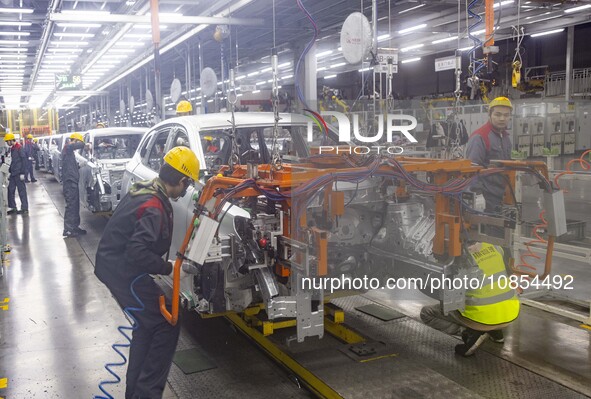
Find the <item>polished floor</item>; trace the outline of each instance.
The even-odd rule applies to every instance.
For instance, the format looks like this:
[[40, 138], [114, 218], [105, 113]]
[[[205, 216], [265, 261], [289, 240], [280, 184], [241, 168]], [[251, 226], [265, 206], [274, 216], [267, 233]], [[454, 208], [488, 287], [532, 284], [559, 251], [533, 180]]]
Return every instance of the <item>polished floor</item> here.
[[[108, 376], [102, 365], [117, 358], [109, 346], [121, 340], [116, 327], [127, 322], [107, 289], [93, 276], [93, 265], [97, 243], [107, 218], [82, 211], [82, 227], [89, 231], [88, 235], [78, 238], [62, 239], [63, 198], [60, 185], [52, 178], [41, 173], [37, 183], [27, 184], [31, 214], [8, 216], [8, 234], [12, 248], [0, 286], [0, 399], [90, 398], [100, 394], [97, 384]], [[330, 370], [348, 369], [345, 356], [320, 348], [321, 342], [311, 341], [302, 346], [287, 348], [320, 375], [326, 374], [346, 397], [398, 398], [409, 397], [487, 397], [493, 398], [534, 397], [591, 397], [591, 330], [576, 322], [535, 309], [524, 307], [521, 317], [508, 329], [505, 345], [487, 343], [475, 359], [456, 358], [452, 353], [456, 339], [423, 326], [417, 321], [420, 307], [433, 302], [416, 292], [375, 291], [360, 296], [356, 301], [375, 302], [397, 309], [407, 316], [401, 320], [385, 323], [377, 322], [342, 304], [356, 329], [375, 335], [395, 348], [398, 357], [374, 362], [372, 375], [361, 378], [353, 374], [336, 375]], [[203, 320], [191, 313], [183, 315], [183, 328], [178, 349], [198, 348], [212, 360], [216, 368], [187, 376], [173, 364], [164, 398], [310, 398], [311, 394], [298, 386], [297, 381], [266, 356], [244, 337], [234, 331], [224, 319]], [[557, 261], [560, 272], [578, 273], [577, 286], [583, 297], [591, 298], [589, 266]], [[123, 385], [109, 389], [114, 398], [122, 398]], [[409, 378], [421, 376], [423, 389], [408, 383]], [[487, 367], [495, 367], [498, 382], [487, 377]], [[383, 384], [382, 396], [371, 395], [377, 384]], [[327, 338], [328, 346], [340, 345]], [[430, 380], [434, 389], [425, 389]]]

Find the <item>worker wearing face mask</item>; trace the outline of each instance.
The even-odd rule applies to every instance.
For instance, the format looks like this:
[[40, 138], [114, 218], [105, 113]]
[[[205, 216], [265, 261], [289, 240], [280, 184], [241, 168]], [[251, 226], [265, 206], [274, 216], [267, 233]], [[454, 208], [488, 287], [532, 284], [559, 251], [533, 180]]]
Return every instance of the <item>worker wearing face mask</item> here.
[[122, 308], [132, 307], [137, 308], [141, 307], [132, 292], [131, 286], [143, 305], [144, 309], [133, 313], [138, 326], [133, 332], [126, 378], [126, 399], [147, 398], [161, 398], [172, 362], [180, 331], [180, 324], [172, 325], [160, 314], [159, 297], [165, 294], [149, 275], [167, 275], [172, 272], [173, 264], [162, 257], [169, 252], [173, 233], [173, 211], [170, 199], [177, 199], [185, 195], [188, 187], [198, 178], [199, 162], [195, 154], [188, 147], [174, 147], [164, 157], [164, 163], [159, 172], [159, 176], [151, 180], [135, 183], [119, 204], [106, 226], [98, 246], [95, 265], [95, 275], [107, 286]]

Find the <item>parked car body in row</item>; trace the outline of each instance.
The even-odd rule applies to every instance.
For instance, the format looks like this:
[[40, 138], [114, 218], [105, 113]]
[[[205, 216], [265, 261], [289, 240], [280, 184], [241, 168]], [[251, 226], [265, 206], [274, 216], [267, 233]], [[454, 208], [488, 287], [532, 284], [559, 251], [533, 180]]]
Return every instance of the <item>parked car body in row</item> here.
[[84, 134], [86, 146], [76, 154], [80, 167], [80, 178], [79, 185], [81, 206], [93, 212], [109, 212], [115, 209], [122, 197], [121, 184], [126, 164], [133, 156], [143, 135], [147, 132], [146, 128], [117, 127], [113, 128], [92, 129]]
[[50, 138], [48, 149], [49, 153], [48, 157], [49, 163], [47, 167], [47, 171], [53, 174], [57, 181], [61, 183], [62, 181], [62, 149], [70, 134], [69, 132], [64, 134], [52, 135]]
[[39, 148], [39, 150], [37, 158], [37, 165], [39, 169], [41, 169], [46, 170], [47, 168], [46, 164], [48, 163], [47, 161], [47, 157], [48, 151], [46, 151], [48, 144], [50, 136], [44, 136], [39, 138], [37, 143]]

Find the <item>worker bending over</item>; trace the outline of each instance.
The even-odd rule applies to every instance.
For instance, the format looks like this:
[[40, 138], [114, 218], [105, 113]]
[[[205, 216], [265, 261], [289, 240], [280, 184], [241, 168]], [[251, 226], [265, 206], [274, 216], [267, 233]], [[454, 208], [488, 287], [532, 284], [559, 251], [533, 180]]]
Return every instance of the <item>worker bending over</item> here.
[[126, 399], [161, 398], [172, 362], [180, 331], [180, 324], [173, 326], [160, 314], [159, 297], [165, 294], [148, 274], [167, 275], [172, 272], [173, 264], [162, 258], [169, 250], [173, 233], [173, 210], [169, 199], [175, 200], [185, 195], [188, 187], [198, 178], [199, 162], [194, 153], [187, 147], [174, 147], [164, 157], [164, 163], [159, 172], [159, 176], [152, 180], [135, 183], [117, 207], [105, 228], [97, 250], [94, 274], [107, 286], [122, 308], [131, 307], [141, 307], [131, 292], [131, 283], [135, 281], [134, 290], [144, 306], [144, 310], [132, 312], [137, 321], [137, 328], [133, 331], [127, 372]]
[[[455, 347], [456, 353], [463, 356], [471, 356], [489, 335], [493, 342], [505, 342], [502, 330], [519, 316], [520, 304], [514, 290], [508, 286], [508, 281], [501, 248], [488, 243], [477, 243], [467, 248], [470, 254], [482, 272], [485, 284], [479, 289], [466, 291], [465, 307], [463, 311], [456, 310], [444, 315], [439, 304], [423, 307], [420, 314], [422, 321], [429, 326], [452, 335], [461, 335], [463, 343]], [[504, 284], [499, 286], [499, 277]]]

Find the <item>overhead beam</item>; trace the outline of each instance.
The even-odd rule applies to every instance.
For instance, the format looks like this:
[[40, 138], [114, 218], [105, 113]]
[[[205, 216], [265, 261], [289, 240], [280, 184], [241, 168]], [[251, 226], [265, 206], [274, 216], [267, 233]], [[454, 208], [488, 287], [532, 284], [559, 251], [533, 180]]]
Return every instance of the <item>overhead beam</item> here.
[[[86, 15], [63, 13], [50, 13], [49, 20], [55, 22], [82, 22], [105, 23], [123, 23], [150, 24], [152, 18], [148, 15], [135, 15], [119, 14], [97, 15], [90, 14]], [[192, 24], [197, 25], [202, 24], [215, 25], [219, 24], [251, 26], [260, 26], [264, 25], [264, 20], [260, 18], [240, 18], [218, 17], [194, 16], [177, 16], [161, 15], [159, 19], [161, 23], [172, 24]]]
[[106, 95], [110, 92], [106, 91], [90, 90], [64, 90], [62, 91], [56, 91], [55, 94], [56, 97], [64, 97], [64, 96], [68, 97], [87, 96], [102, 95]]

